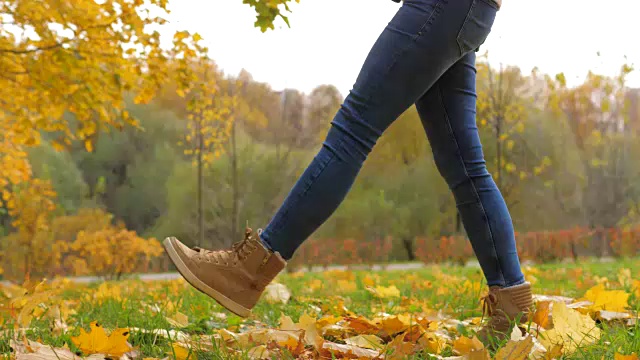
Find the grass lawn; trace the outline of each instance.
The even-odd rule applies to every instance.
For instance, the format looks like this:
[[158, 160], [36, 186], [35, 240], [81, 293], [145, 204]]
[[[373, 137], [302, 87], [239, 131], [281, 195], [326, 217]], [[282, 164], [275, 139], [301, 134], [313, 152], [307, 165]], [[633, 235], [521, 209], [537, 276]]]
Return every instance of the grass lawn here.
[[[242, 319], [226, 311], [209, 298], [194, 290], [181, 280], [148, 282], [128, 280], [87, 285], [74, 284], [58, 278], [49, 286], [40, 288], [21, 298], [23, 289], [16, 287], [0, 287], [0, 353], [8, 359], [21, 349], [11, 350], [10, 339], [23, 332], [29, 340], [49, 345], [51, 349], [68, 347], [73, 353], [79, 351], [71, 338], [78, 335], [81, 327], [88, 331], [90, 323], [96, 321], [109, 333], [115, 328], [128, 328], [128, 341], [135, 349], [139, 358], [167, 358], [216, 359], [260, 357], [267, 358], [294, 358], [293, 353], [302, 358], [313, 358], [318, 355], [312, 344], [322, 345], [310, 334], [316, 332], [334, 348], [320, 351], [327, 358], [358, 354], [366, 359], [376, 352], [396, 349], [398, 354], [412, 346], [411, 355], [396, 358], [429, 359], [435, 351], [442, 357], [454, 356], [453, 341], [467, 335], [482, 315], [481, 297], [486, 291], [479, 269], [471, 268], [434, 266], [410, 271], [350, 272], [346, 271], [283, 274], [275, 281], [289, 288], [291, 296], [286, 304], [270, 302], [263, 298], [248, 319]], [[640, 260], [625, 260], [613, 263], [551, 264], [525, 268], [528, 280], [533, 282], [535, 294], [567, 296], [579, 300], [590, 289], [602, 283], [607, 290], [621, 290], [601, 294], [594, 304], [576, 307], [580, 313], [596, 318], [595, 312], [623, 302], [627, 293], [628, 313], [640, 311]], [[637, 321], [622, 320], [597, 322], [601, 332], [599, 340], [570, 352], [571, 344], [565, 344], [562, 359], [614, 359], [615, 353], [627, 355], [640, 352], [640, 326]], [[304, 332], [255, 331], [258, 329], [279, 329], [288, 325], [308, 329]], [[406, 325], [410, 314], [413, 324], [421, 324], [413, 335]], [[251, 333], [255, 344], [247, 344], [249, 337], [236, 334]], [[553, 317], [553, 322], [557, 327], [564, 320]], [[360, 351], [351, 343], [370, 348]], [[402, 332], [408, 334], [403, 339], [397, 339]], [[458, 339], [456, 350], [463, 348]], [[343, 344], [349, 338], [347, 346], [332, 345]], [[160, 329], [156, 334], [147, 330]], [[24, 337], [18, 336], [18, 346]]]

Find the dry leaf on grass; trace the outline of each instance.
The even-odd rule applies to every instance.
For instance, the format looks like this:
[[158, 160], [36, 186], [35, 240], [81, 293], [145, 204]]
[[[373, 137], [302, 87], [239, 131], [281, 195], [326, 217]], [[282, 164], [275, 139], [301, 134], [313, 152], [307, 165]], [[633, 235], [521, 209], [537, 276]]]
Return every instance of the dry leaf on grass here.
[[287, 304], [290, 298], [291, 298], [291, 294], [289, 290], [285, 285], [278, 283], [270, 283], [265, 290], [264, 298], [266, 302], [273, 303], [278, 303]]
[[517, 341], [511, 340], [502, 348], [496, 353], [495, 360], [524, 360], [529, 357], [530, 353], [534, 346], [533, 339], [530, 335], [521, 340]]
[[366, 291], [367, 290], [375, 296], [379, 298], [387, 298], [400, 297], [400, 292], [398, 288], [394, 285], [392, 285], [388, 287], [380, 286], [376, 286], [375, 288], [371, 287], [366, 287]]
[[484, 345], [479, 341], [477, 337], [474, 336], [473, 338], [463, 337], [457, 338], [459, 339], [454, 340], [453, 345], [453, 351], [459, 355], [464, 355], [468, 354], [473, 351], [484, 349]]
[[639, 360], [639, 358], [637, 354], [635, 353], [633, 353], [629, 355], [623, 355], [619, 353], [616, 353], [614, 357], [614, 360]]
[[542, 301], [537, 304], [537, 308], [534, 314], [533, 318], [533, 322], [540, 326], [542, 328], [546, 330], [550, 329], [552, 324], [551, 317], [551, 301]]
[[377, 350], [383, 348], [382, 339], [374, 335], [359, 335], [357, 336], [351, 337], [344, 340], [346, 344], [368, 349]]
[[287, 330], [292, 331], [303, 330], [304, 332], [304, 340], [306, 345], [310, 345], [320, 349], [324, 340], [320, 335], [318, 331], [316, 319], [311, 317], [305, 312], [300, 318], [297, 324], [293, 323], [290, 317], [286, 316], [282, 316], [280, 320], [280, 330]]
[[347, 356], [355, 357], [359, 359], [373, 359], [379, 356], [379, 351], [361, 348], [356, 346], [350, 345], [346, 345], [329, 342], [324, 342], [323, 344], [321, 353], [325, 353], [331, 358], [331, 356], [338, 357], [349, 357]]
[[586, 292], [583, 299], [593, 303], [589, 309], [590, 312], [595, 312], [603, 310], [614, 312], [625, 312], [628, 307], [628, 300], [631, 295], [621, 290], [606, 290], [604, 284], [600, 284], [593, 287]]
[[90, 323], [90, 331], [88, 334], [82, 327], [80, 330], [80, 335], [71, 338], [72, 342], [85, 354], [102, 354], [114, 356], [121, 356], [133, 349], [128, 343], [127, 340], [129, 336], [129, 330], [120, 328], [113, 330], [109, 336], [106, 335], [104, 328], [95, 321]]
[[587, 315], [584, 315], [573, 309], [569, 309], [565, 303], [561, 302], [554, 302], [553, 305], [552, 315], [554, 328], [541, 334], [541, 343], [548, 349], [556, 345], [563, 345], [564, 351], [568, 353], [575, 351], [578, 346], [584, 346], [595, 342], [601, 337], [601, 331], [596, 325], [595, 321]]

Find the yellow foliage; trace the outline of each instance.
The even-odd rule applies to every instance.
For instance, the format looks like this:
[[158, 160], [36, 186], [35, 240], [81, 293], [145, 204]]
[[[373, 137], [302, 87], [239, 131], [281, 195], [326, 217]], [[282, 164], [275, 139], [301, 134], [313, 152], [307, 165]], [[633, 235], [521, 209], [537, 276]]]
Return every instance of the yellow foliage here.
[[139, 265], [147, 263], [151, 258], [159, 256], [162, 252], [161, 244], [154, 238], [144, 239], [138, 236], [134, 231], [113, 227], [104, 229], [91, 232], [81, 231], [74, 242], [69, 245], [71, 255], [68, 259], [73, 262], [75, 275], [95, 274], [110, 277], [117, 277], [122, 274], [131, 272], [139, 267]]
[[101, 354], [119, 357], [132, 350], [131, 346], [127, 342], [129, 335], [129, 329], [114, 329], [108, 337], [104, 329], [104, 328], [95, 321], [90, 323], [90, 331], [88, 334], [84, 329], [80, 328], [80, 335], [75, 337], [71, 337], [72, 342], [84, 353], [88, 355], [100, 353]]
[[5, 256], [2, 260], [12, 271], [8, 278], [14, 278], [36, 271], [35, 275], [43, 276], [49, 273], [61, 273], [77, 275], [98, 275], [112, 277], [135, 271], [145, 270], [151, 260], [162, 253], [162, 247], [156, 239], [143, 239], [134, 232], [112, 224], [112, 215], [100, 209], [81, 209], [76, 215], [60, 216], [51, 219], [52, 199], [53, 194], [48, 183], [36, 179], [25, 184], [31, 185], [10, 201], [15, 205], [14, 209], [16, 218], [14, 224], [18, 230], [2, 239], [0, 243], [6, 248], [11, 247], [11, 251], [5, 251]]
[[[8, 0], [0, 3], [0, 70], [0, 165], [0, 187], [3, 202], [10, 202], [12, 186], [27, 181], [32, 175], [24, 148], [40, 144], [42, 132], [55, 132], [59, 136], [51, 141], [55, 149], [63, 149], [70, 146], [74, 140], [83, 143], [87, 151], [92, 151], [96, 135], [100, 130], [121, 129], [126, 125], [138, 126], [125, 109], [125, 96], [132, 95], [137, 103], [150, 101], [162, 84], [173, 77], [177, 77], [180, 92], [191, 87], [195, 75], [188, 67], [175, 64], [186, 64], [207, 51], [198, 44], [202, 37], [184, 31], [175, 33], [172, 47], [160, 47], [160, 25], [166, 24], [167, 0], [135, 1], [108, 0], [104, 1], [76, 0], [69, 2], [54, 0]], [[73, 126], [62, 116], [66, 113], [73, 115], [79, 124]]]
[[0, 244], [4, 250], [3, 262], [11, 264], [10, 268], [13, 272], [20, 273], [24, 278], [29, 278], [34, 270], [44, 267], [57, 259], [51, 257], [53, 243], [48, 235], [51, 216], [56, 207], [54, 202], [55, 194], [49, 181], [38, 179], [33, 180], [15, 186], [14, 196], [5, 196], [8, 214], [12, 217], [12, 226], [17, 230], [4, 238]]

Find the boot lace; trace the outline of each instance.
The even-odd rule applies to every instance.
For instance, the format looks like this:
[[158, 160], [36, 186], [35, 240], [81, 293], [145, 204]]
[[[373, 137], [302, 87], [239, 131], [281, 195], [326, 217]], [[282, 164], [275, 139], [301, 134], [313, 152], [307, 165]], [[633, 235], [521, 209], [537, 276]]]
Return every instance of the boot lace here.
[[494, 315], [497, 304], [497, 298], [496, 294], [492, 291], [490, 291], [487, 295], [482, 298], [481, 300], [483, 304], [483, 312], [482, 319], [484, 320], [485, 316], [487, 316], [491, 317]]
[[509, 320], [504, 311], [498, 308], [499, 306], [498, 301], [497, 290], [491, 289], [487, 295], [482, 298], [483, 306], [483, 313], [482, 320], [484, 320], [485, 316], [489, 317], [489, 321], [487, 326], [492, 327], [499, 327], [503, 325], [503, 322], [508, 324]]
[[199, 252], [204, 259], [209, 262], [212, 261], [216, 264], [222, 264], [227, 266], [231, 263], [235, 266], [239, 261], [243, 261], [257, 248], [252, 229], [246, 227], [244, 239], [233, 244], [229, 250], [209, 250], [198, 247], [194, 247], [193, 250]]

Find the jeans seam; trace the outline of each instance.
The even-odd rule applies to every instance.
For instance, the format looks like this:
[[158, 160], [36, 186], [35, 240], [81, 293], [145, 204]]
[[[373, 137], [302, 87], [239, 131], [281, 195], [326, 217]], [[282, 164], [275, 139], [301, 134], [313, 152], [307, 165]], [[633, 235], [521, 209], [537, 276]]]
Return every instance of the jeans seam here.
[[[471, 186], [480, 206], [488, 228], [492, 245], [493, 250], [497, 260], [497, 253], [496, 244], [489, 220], [488, 216], [480, 198], [479, 193], [473, 181], [468, 172], [464, 163], [464, 159], [460, 152], [460, 148], [451, 124], [447, 109], [444, 103], [442, 91], [441, 87], [438, 83], [437, 87], [439, 100], [442, 107], [445, 115], [445, 119], [449, 132], [452, 137], [458, 153], [458, 157], [462, 165], [465, 175], [470, 182]], [[504, 274], [501, 263], [498, 258], [497, 263], [498, 269], [500, 272], [501, 279], [503, 284], [505, 283]]]
[[[393, 59], [385, 71], [385, 77], [397, 63], [400, 57], [406, 52], [411, 49], [412, 46], [414, 46], [418, 39], [423, 36], [428, 27], [432, 25], [437, 13], [441, 11], [440, 6], [448, 0], [438, 0], [429, 16], [426, 21], [422, 24], [420, 28], [416, 34], [412, 36], [411, 41], [408, 45], [398, 51], [393, 55]], [[370, 90], [370, 95], [365, 98], [367, 101], [371, 101], [373, 98], [375, 93], [380, 86], [379, 84], [374, 88]]]
[[462, 56], [466, 53], [464, 50], [460, 40], [462, 34], [465, 29], [466, 26], [473, 14], [473, 10], [475, 9], [478, 0], [473, 0], [467, 15], [456, 37], [456, 42], [458, 46], [460, 55]]
[[[322, 166], [315, 176], [308, 182], [300, 195], [295, 198], [295, 202], [291, 202], [282, 215], [286, 220], [291, 207], [295, 205], [300, 199], [306, 195], [313, 184], [322, 174], [325, 170], [330, 162], [334, 160], [336, 156], [335, 152], [327, 147], [327, 148], [331, 155], [327, 160], [321, 163], [321, 167]], [[284, 226], [285, 221], [282, 221], [268, 234], [270, 239], [272, 237], [276, 234], [281, 231]], [[341, 141], [338, 145], [339, 146], [343, 145]]]

